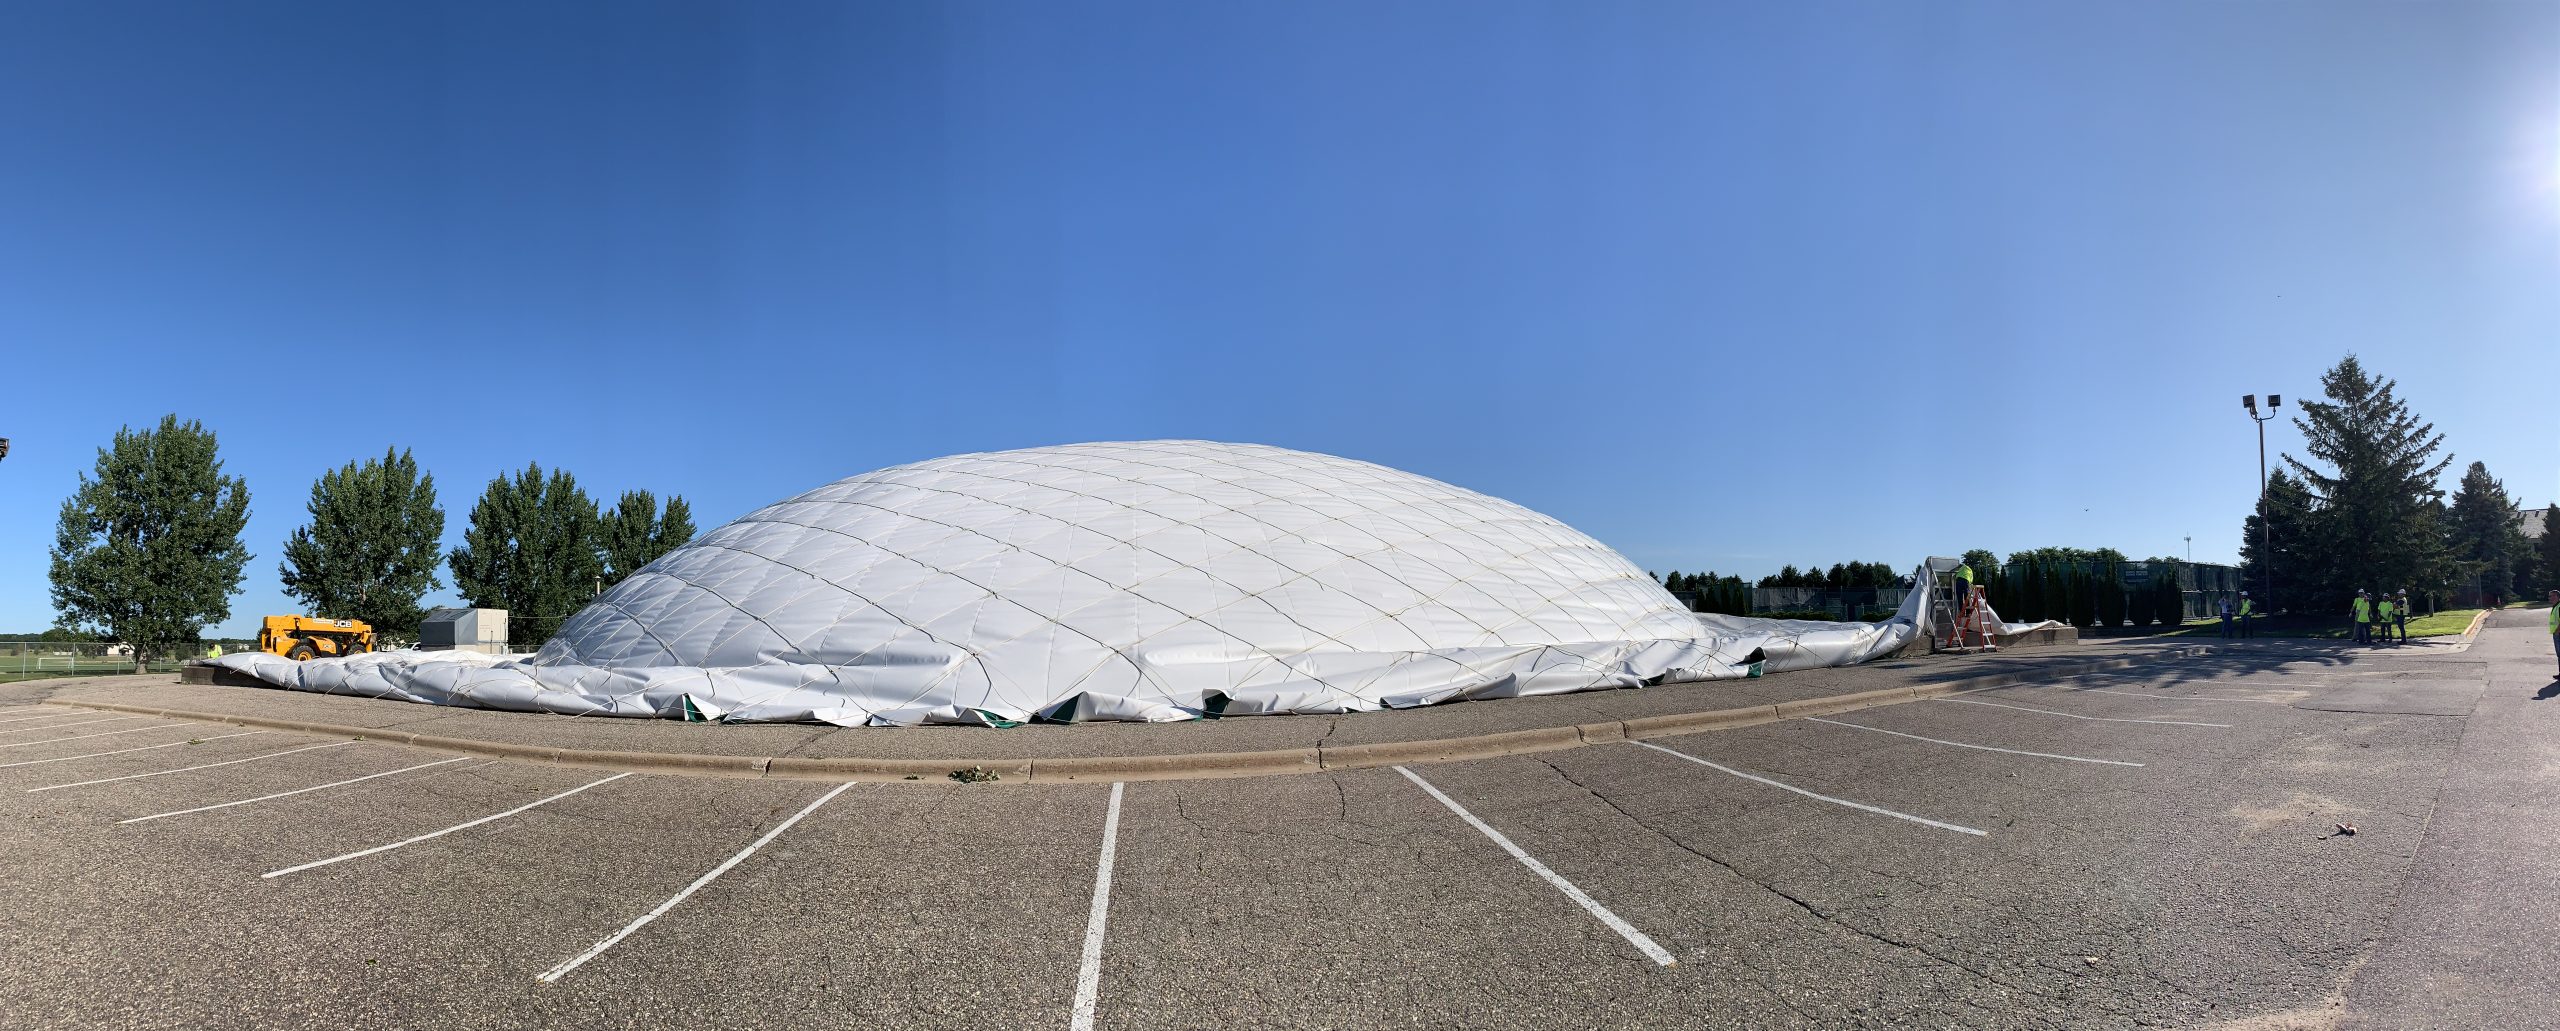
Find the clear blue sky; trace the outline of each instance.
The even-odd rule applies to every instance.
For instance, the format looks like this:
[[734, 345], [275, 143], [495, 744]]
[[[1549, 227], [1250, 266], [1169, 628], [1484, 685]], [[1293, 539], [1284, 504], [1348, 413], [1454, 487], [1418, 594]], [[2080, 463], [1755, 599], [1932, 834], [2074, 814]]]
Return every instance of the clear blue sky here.
[[1369, 459], [1513, 499], [1578, 526], [1651, 568], [1761, 573], [1794, 564], [2065, 544], [2229, 560], [2257, 480], [2242, 392], [2314, 393], [2318, 371], [2353, 350], [2532, 504], [2560, 487], [2560, 3], [1309, 3], [149, 4], [19, 1], [0, 8], [0, 428], [0, 633], [48, 625], [45, 566], [57, 506], [115, 429], [173, 412], [205, 421], [253, 492], [251, 573], [227, 628], [294, 607], [276, 587], [279, 548], [323, 469], [405, 445], [438, 477], [455, 539], [488, 478], [538, 459], [608, 497], [630, 486], [686, 494], [706, 527], [836, 477], [945, 454], [1085, 440], [1182, 437], [1261, 442]]

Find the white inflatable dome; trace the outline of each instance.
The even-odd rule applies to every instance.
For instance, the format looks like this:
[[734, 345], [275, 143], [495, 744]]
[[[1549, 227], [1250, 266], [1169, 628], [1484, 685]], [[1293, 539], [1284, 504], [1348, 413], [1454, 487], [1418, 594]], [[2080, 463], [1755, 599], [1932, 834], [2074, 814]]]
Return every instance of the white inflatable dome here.
[[301, 663], [252, 654], [225, 663], [288, 686], [504, 708], [593, 714], [885, 724], [1182, 718], [1276, 712], [1335, 712], [1738, 675], [1742, 653], [1761, 641], [1747, 630], [1715, 634], [1645, 574], [1595, 540], [1519, 505], [1374, 464], [1265, 446], [1187, 441], [1082, 444], [943, 458], [850, 477], [745, 515], [660, 558], [580, 611], [528, 661], [439, 661], [416, 652]]
[[663, 557], [574, 617], [534, 661], [534, 665], [756, 671], [766, 690], [735, 699], [745, 706], [808, 693], [792, 706], [847, 706], [870, 716], [958, 716], [953, 707], [998, 715], [1129, 716], [1164, 709], [1339, 711], [1429, 701], [1453, 692], [1565, 690], [1627, 685], [1658, 672], [1629, 665], [1647, 647], [1697, 641], [1698, 621], [1645, 574], [1590, 537], [1512, 503], [1368, 463], [1256, 445], [1168, 441], [1083, 444], [939, 459], [847, 478], [746, 515]]

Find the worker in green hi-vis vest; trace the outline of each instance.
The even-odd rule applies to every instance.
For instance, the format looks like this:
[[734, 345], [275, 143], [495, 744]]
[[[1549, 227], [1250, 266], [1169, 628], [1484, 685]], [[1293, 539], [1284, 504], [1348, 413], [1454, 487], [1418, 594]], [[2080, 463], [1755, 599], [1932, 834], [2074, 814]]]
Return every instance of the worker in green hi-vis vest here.
[[2351, 617], [2354, 624], [2354, 642], [2360, 644], [2369, 644], [2373, 611], [2368, 590], [2359, 589], [2355, 598], [2351, 604]]
[[2376, 624], [2379, 630], [2379, 640], [2388, 643], [2394, 643], [2392, 629], [2395, 617], [2394, 601], [2390, 593], [2386, 591], [2378, 600]]
[[2253, 637], [2253, 620], [2255, 613], [2254, 603], [2247, 591], [2241, 591], [2238, 612], [2241, 638]]
[[[2550, 606], [2547, 612], [2548, 627], [2553, 639], [2556, 659], [2560, 659], [2560, 590], [2554, 590], [2549, 593]], [[2554, 679], [2560, 679], [2560, 675], [2556, 675]]]

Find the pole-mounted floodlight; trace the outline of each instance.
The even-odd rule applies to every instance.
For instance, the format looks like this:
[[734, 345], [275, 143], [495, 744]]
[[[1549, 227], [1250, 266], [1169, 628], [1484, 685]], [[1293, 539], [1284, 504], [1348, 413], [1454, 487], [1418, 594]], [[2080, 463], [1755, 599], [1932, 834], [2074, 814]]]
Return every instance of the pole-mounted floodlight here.
[[9, 438], [0, 438], [0, 459], [5, 459], [9, 449]]
[[2258, 505], [2261, 531], [2261, 553], [2262, 590], [2267, 594], [2266, 603], [2272, 606], [2272, 532], [2267, 513], [2267, 477], [2264, 438], [2264, 424], [2275, 417], [2275, 409], [2281, 406], [2281, 395], [2272, 393], [2267, 396], [2267, 409], [2263, 414], [2259, 411], [2254, 394], [2245, 394], [2242, 401], [2251, 419], [2258, 424], [2259, 460], [2261, 475], [2261, 493]]

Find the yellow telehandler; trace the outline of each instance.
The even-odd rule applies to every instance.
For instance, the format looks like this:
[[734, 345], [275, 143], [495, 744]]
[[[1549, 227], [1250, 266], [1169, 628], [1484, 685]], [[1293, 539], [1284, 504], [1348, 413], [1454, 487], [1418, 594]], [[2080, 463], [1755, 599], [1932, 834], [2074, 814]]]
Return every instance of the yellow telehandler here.
[[374, 650], [374, 634], [372, 628], [363, 621], [290, 615], [264, 617], [257, 641], [257, 650], [299, 661], [320, 657], [340, 657]]

